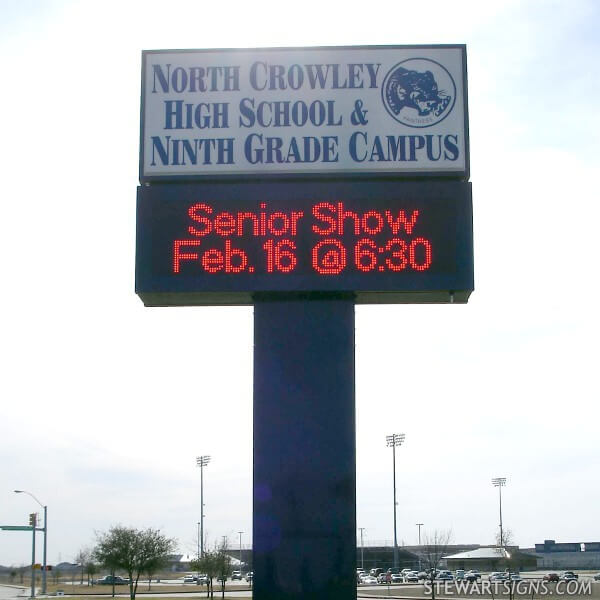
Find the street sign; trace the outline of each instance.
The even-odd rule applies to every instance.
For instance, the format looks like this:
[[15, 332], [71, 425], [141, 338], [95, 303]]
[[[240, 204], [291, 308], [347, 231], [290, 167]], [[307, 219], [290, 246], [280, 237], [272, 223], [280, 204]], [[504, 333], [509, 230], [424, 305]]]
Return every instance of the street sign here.
[[19, 526], [3, 525], [5, 526], [0, 526], [0, 529], [10, 531], [32, 531], [34, 528], [30, 526]]
[[140, 182], [239, 177], [340, 175], [354, 177], [364, 175], [387, 177], [440, 176], [469, 179], [469, 151], [467, 117], [466, 50], [464, 45], [423, 45], [419, 46], [378, 46], [181, 50], [144, 50], [142, 57], [142, 87], [140, 165]]

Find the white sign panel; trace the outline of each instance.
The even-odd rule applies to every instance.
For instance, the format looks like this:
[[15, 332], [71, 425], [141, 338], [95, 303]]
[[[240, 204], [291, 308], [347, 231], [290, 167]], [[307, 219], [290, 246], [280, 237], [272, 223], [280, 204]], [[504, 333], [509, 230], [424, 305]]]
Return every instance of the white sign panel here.
[[466, 78], [466, 50], [464, 45], [442, 46], [409, 46], [343, 47], [225, 50], [144, 51], [142, 73], [141, 144], [140, 181], [283, 175], [448, 176], [467, 179], [469, 171]]

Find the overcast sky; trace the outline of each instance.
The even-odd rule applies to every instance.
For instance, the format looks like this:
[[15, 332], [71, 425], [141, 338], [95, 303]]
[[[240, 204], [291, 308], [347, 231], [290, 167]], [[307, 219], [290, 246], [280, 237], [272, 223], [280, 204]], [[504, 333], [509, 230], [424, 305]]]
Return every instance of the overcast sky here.
[[[2, 204], [0, 247], [2, 259], [1, 363], [0, 524], [24, 524], [37, 503], [12, 489], [30, 490], [49, 510], [49, 563], [70, 560], [113, 524], [156, 528], [178, 540], [181, 552], [195, 551], [201, 477], [194, 458], [203, 453], [213, 457], [205, 473], [206, 528], [210, 544], [228, 534], [231, 545], [251, 543], [252, 410], [252, 308], [145, 308], [134, 292], [135, 204], [138, 169], [141, 49], [387, 44], [467, 43], [475, 249], [476, 289], [467, 305], [405, 306], [358, 306], [356, 312], [357, 519], [367, 542], [393, 539], [391, 450], [385, 444], [385, 435], [405, 432], [407, 441], [398, 451], [398, 540], [415, 545], [418, 521], [428, 530], [452, 529], [454, 543], [493, 543], [498, 523], [498, 496], [490, 478], [507, 477], [503, 498], [504, 523], [525, 548], [548, 538], [571, 542], [600, 541], [598, 345], [599, 102], [600, 4], [594, 0], [494, 2], [324, 2], [320, 0], [231, 2], [88, 2], [4, 0], [0, 3], [0, 77]], [[29, 563], [30, 535], [0, 531], [0, 565]]]

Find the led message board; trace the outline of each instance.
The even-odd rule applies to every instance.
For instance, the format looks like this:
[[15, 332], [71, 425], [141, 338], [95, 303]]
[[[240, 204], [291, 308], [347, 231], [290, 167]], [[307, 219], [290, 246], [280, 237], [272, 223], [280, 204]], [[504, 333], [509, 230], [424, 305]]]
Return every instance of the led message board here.
[[231, 177], [305, 175], [445, 176], [467, 180], [469, 172], [469, 152], [467, 118], [466, 55], [465, 45], [379, 46], [204, 50], [157, 50], [143, 51], [140, 162], [140, 182]]
[[473, 287], [472, 222], [471, 185], [463, 182], [281, 182], [267, 182], [178, 184], [143, 186], [138, 189], [137, 222], [136, 291], [147, 306], [219, 304], [250, 304], [262, 294], [299, 295], [313, 293], [352, 295], [358, 303], [414, 302], [466, 302]]

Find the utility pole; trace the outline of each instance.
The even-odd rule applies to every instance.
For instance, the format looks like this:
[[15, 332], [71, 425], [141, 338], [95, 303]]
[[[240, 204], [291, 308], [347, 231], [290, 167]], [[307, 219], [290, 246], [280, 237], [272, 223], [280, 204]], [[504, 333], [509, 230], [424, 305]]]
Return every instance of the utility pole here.
[[361, 569], [365, 570], [364, 569], [364, 548], [363, 533], [365, 529], [364, 527], [359, 527], [360, 532], [361, 548]]
[[405, 434], [394, 434], [386, 436], [387, 447], [392, 447], [393, 453], [393, 490], [394, 512], [394, 556], [393, 560], [394, 568], [398, 568], [398, 556], [397, 533], [397, 518], [396, 514], [397, 510], [396, 491], [396, 483], [395, 448], [396, 446], [400, 446], [403, 442], [405, 438]]
[[241, 531], [238, 531], [239, 537], [239, 545], [240, 553], [239, 557], [240, 563], [240, 576], [242, 572], [242, 534], [245, 532]]
[[203, 488], [203, 468], [209, 464], [211, 457], [207, 455], [197, 457], [196, 461], [201, 473], [201, 504], [200, 527], [200, 558], [202, 558], [204, 554], [204, 529], [203, 525], [204, 515]]
[[419, 571], [421, 571], [421, 527], [425, 524], [421, 523], [417, 523], [418, 531], [418, 536], [419, 556]]

